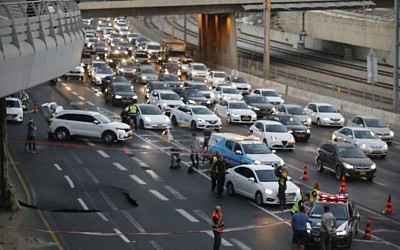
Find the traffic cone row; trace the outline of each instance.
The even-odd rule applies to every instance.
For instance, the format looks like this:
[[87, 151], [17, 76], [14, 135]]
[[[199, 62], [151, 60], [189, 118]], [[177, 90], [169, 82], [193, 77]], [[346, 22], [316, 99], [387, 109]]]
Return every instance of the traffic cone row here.
[[308, 168], [307, 163], [304, 163], [304, 167], [303, 174], [301, 177], [302, 180], [308, 180]]
[[38, 112], [38, 104], [39, 103], [35, 102], [33, 108], [33, 112], [36, 113]]
[[345, 177], [343, 174], [341, 177], [341, 182], [340, 186], [339, 193], [345, 193], [346, 191], [346, 184]]
[[364, 239], [371, 239], [371, 220], [368, 216], [367, 221], [365, 231]]
[[391, 196], [390, 193], [387, 201], [386, 208], [383, 212], [383, 213], [387, 214], [391, 214], [392, 212], [392, 207]]

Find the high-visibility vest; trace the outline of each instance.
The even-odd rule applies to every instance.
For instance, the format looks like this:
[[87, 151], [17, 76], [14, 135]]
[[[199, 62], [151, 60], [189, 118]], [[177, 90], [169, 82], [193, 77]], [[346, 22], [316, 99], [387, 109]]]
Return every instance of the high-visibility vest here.
[[300, 208], [299, 204], [302, 200], [303, 202], [303, 197], [301, 196], [297, 198], [291, 210], [292, 214], [300, 212]]
[[129, 113], [132, 114], [137, 114], [137, 107], [134, 105], [130, 105], [129, 108]]
[[[215, 210], [212, 215], [212, 217], [211, 221], [213, 230], [215, 230], [220, 233], [222, 233], [224, 225], [223, 220], [221, 220], [221, 216], [223, 218], [221, 213], [217, 213]], [[218, 222], [215, 222], [216, 221]]]
[[319, 190], [314, 188], [310, 193], [310, 203], [313, 203], [319, 199], [319, 192], [320, 192]]
[[286, 186], [287, 176], [288, 178], [288, 173], [286, 172], [282, 172], [280, 177], [279, 178], [279, 185], [284, 186]]
[[216, 164], [218, 160], [217, 156], [213, 156], [211, 161], [210, 168], [210, 172], [213, 174], [217, 174], [217, 171]]

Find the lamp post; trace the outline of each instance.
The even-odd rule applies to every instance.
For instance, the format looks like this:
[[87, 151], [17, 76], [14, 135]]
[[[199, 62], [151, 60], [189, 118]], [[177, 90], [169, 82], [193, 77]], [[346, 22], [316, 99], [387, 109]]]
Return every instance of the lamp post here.
[[271, 11], [271, 0], [265, 0], [264, 3], [264, 18], [265, 22], [264, 27], [264, 79], [269, 79], [270, 75], [270, 31]]

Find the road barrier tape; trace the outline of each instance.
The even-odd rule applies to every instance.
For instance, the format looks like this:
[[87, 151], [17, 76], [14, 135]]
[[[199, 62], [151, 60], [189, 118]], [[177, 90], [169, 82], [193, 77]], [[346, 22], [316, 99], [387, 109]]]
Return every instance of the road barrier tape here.
[[[72, 231], [54, 230], [50, 230], [18, 227], [5, 225], [0, 225], [0, 228], [9, 229], [19, 231], [27, 231], [47, 233], [64, 234], [82, 235], [111, 237], [112, 236], [119, 236], [123, 235], [128, 236], [141, 236], [139, 235], [156, 236], [178, 235], [189, 234], [209, 233], [213, 230], [191, 230], [187, 231], [165, 232], [106, 232], [101, 232], [79, 231]], [[222, 232], [232, 232], [264, 228], [278, 225], [286, 223], [289, 220], [284, 220], [286, 221], [281, 221], [273, 223], [267, 223], [255, 225], [241, 226], [237, 227], [225, 228]]]

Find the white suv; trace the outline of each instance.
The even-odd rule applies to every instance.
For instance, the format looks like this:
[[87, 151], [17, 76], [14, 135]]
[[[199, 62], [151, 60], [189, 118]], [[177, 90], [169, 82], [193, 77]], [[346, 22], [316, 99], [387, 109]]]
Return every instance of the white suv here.
[[48, 128], [49, 138], [55, 136], [58, 140], [63, 141], [67, 139], [71, 136], [101, 139], [106, 143], [113, 143], [113, 142], [126, 140], [132, 138], [132, 132], [130, 126], [124, 123], [110, 120], [109, 118], [98, 112], [82, 110], [62, 110], [48, 120], [49, 126]]
[[7, 97], [6, 98], [6, 114], [7, 120], [12, 121], [14, 121], [22, 123], [23, 121], [23, 109], [21, 101], [19, 98]]

